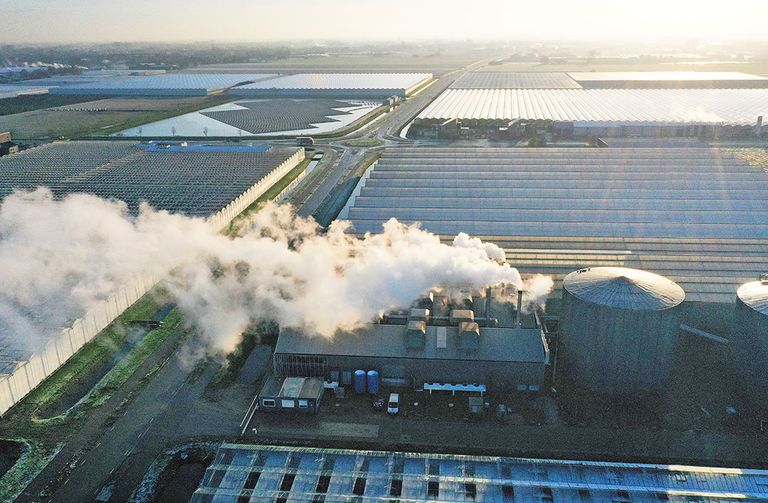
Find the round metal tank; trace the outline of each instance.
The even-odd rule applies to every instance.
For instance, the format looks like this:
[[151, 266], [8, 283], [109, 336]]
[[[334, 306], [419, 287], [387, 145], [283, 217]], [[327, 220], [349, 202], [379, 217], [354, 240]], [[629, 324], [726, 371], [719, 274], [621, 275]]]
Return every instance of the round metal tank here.
[[678, 337], [680, 305], [686, 297], [683, 289], [671, 280], [649, 272], [621, 267], [597, 267], [573, 272], [563, 279], [563, 305], [560, 348], [563, 365], [575, 379], [578, 387], [601, 393], [621, 395], [652, 393], [662, 386], [669, 376]]
[[355, 392], [359, 394], [365, 393], [366, 389], [366, 372], [363, 370], [356, 370], [354, 373], [353, 383]]
[[731, 348], [736, 370], [746, 389], [757, 398], [758, 394], [763, 396], [758, 400], [765, 401], [764, 394], [768, 392], [768, 280], [745, 283], [738, 289], [731, 340]]
[[379, 393], [379, 373], [375, 370], [371, 370], [367, 372], [367, 383], [368, 393], [374, 395]]

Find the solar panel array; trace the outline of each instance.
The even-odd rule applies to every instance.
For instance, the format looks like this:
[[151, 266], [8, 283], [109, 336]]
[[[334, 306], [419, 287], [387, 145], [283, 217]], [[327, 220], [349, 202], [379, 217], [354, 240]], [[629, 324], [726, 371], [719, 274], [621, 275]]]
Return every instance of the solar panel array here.
[[259, 502], [294, 501], [414, 502], [419, 501], [464, 502], [469, 501], [496, 502], [546, 501], [554, 503], [623, 501], [642, 502], [675, 501], [732, 501], [743, 499], [763, 499], [768, 497], [765, 482], [768, 472], [759, 470], [741, 470], [695, 467], [471, 456], [230, 444], [222, 444], [191, 500], [192, 503], [207, 503], [229, 501]]
[[577, 89], [581, 87], [577, 82], [565, 73], [559, 72], [471, 72], [460, 77], [449, 87], [455, 89]]
[[339, 94], [347, 93], [351, 96], [380, 96], [384, 97], [395, 94], [406, 95], [414, 88], [430, 79], [433, 75], [426, 73], [316, 73], [287, 75], [276, 78], [236, 87], [229, 90], [229, 94], [240, 96], [301, 96]]
[[447, 119], [506, 120], [520, 119], [576, 122], [641, 123], [680, 123], [754, 125], [758, 116], [768, 116], [768, 89], [448, 89], [422, 111], [417, 118], [443, 120]]
[[331, 115], [343, 115], [349, 113], [338, 110], [340, 108], [348, 108], [354, 106], [349, 103], [328, 99], [301, 100], [281, 99], [263, 101], [243, 102], [236, 103], [246, 109], [202, 112], [206, 116], [253, 134], [306, 129], [313, 128], [312, 124], [337, 121], [328, 117]]
[[670, 277], [685, 287], [690, 299], [731, 302], [738, 285], [768, 269], [768, 200], [768, 173], [728, 153], [709, 148], [565, 149], [467, 149], [401, 148], [385, 150], [346, 214], [357, 233], [380, 232], [382, 223], [393, 216], [404, 222], [419, 222], [428, 230], [450, 238], [460, 232], [495, 240], [508, 250], [508, 260], [526, 272], [548, 273], [561, 276], [579, 267], [605, 265], [627, 266], [650, 270]]
[[131, 211], [136, 212], [140, 202], [145, 201], [155, 208], [195, 216], [208, 216], [226, 206], [296, 152], [296, 149], [272, 149], [265, 152], [255, 151], [148, 151], [137, 144], [117, 142], [68, 142], [44, 145], [15, 155], [0, 158], [0, 197], [4, 197], [16, 189], [33, 189], [40, 186], [48, 186], [58, 196], [74, 193], [91, 193], [101, 197], [118, 199], [127, 203]]
[[70, 94], [81, 95], [86, 94], [103, 95], [206, 95], [213, 91], [225, 89], [246, 82], [253, 82], [274, 77], [276, 74], [164, 74], [160, 75], [139, 76], [119, 78], [110, 80], [71, 85], [51, 89], [50, 94]]

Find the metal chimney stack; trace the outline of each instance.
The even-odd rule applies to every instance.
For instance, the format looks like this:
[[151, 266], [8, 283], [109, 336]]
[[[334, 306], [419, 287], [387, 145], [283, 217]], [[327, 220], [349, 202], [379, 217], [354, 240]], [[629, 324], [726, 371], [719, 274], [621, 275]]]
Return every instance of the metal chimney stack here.
[[491, 287], [487, 287], [486, 289], [485, 312], [486, 326], [489, 327], [491, 326], [491, 305], [492, 291]]
[[518, 328], [522, 328], [522, 305], [523, 291], [518, 289], [517, 294], [517, 303], [516, 324]]

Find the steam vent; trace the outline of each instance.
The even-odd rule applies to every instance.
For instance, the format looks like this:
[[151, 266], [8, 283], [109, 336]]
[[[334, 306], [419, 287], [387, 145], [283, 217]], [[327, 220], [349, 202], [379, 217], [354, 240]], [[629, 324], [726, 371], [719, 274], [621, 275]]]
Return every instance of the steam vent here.
[[763, 398], [768, 390], [768, 276], [759, 281], [750, 282], [743, 285], [738, 289], [731, 343], [732, 352], [735, 360], [735, 366], [745, 386], [757, 394], [750, 392], [750, 396], [761, 397], [760, 401], [764, 402]]
[[563, 279], [563, 310], [561, 325], [563, 359], [566, 369], [579, 387], [601, 393], [621, 395], [654, 392], [667, 380], [672, 363], [679, 330], [679, 307], [685, 298], [684, 290], [671, 280], [646, 271], [617, 267], [600, 267], [574, 271]]

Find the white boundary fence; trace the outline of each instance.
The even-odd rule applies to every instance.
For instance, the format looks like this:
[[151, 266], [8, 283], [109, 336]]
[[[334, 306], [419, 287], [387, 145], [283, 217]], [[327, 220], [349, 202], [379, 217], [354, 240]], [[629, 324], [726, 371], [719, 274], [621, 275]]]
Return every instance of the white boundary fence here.
[[[71, 327], [63, 330], [56, 336], [50, 339], [42, 350], [33, 354], [27, 361], [19, 361], [11, 374], [0, 375], [0, 415], [2, 415], [59, 368], [71, 357], [155, 285], [160, 278], [148, 277], [124, 287], [92, 309], [82, 318], [76, 320]], [[276, 182], [287, 174], [304, 159], [304, 150], [300, 149], [224, 208], [210, 217], [208, 221], [214, 229], [220, 230], [230, 223], [235, 217], [252, 204]]]

